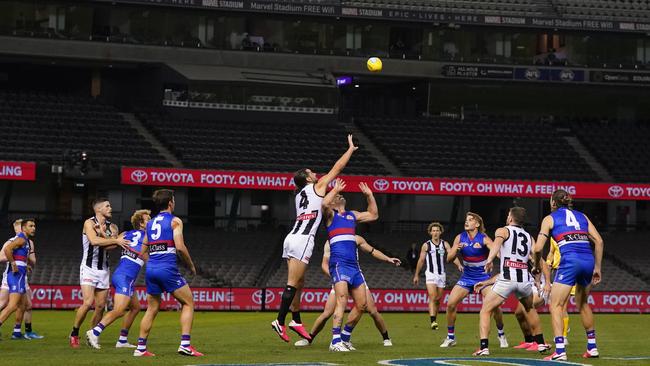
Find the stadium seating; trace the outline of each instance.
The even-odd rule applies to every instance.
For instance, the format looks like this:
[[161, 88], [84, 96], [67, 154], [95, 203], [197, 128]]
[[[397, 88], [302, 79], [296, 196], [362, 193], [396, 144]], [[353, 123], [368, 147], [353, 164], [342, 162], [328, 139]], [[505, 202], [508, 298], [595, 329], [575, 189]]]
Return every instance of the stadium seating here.
[[60, 161], [67, 149], [85, 150], [93, 163], [98, 163], [105, 167], [114, 167], [123, 165], [168, 166], [164, 158], [118, 114], [115, 108], [88, 97], [42, 92], [0, 91], [0, 127], [5, 141], [14, 143], [5, 143], [0, 146], [0, 154], [3, 160], [34, 161], [48, 163]]
[[202, 276], [210, 278], [214, 286], [253, 287], [265, 266], [266, 262], [280, 254], [275, 252], [283, 236], [281, 232], [275, 231], [223, 232], [208, 228], [195, 227], [187, 231], [186, 239], [196, 266], [202, 272]]
[[542, 16], [548, 5], [546, 1], [526, 0], [468, 0], [460, 1], [438, 0], [354, 0], [341, 2], [347, 5], [370, 7], [383, 7], [397, 9], [422, 10], [441, 12], [469, 14], [481, 14], [521, 16]]
[[550, 0], [556, 10], [567, 17], [609, 20], [621, 20], [647, 22], [650, 15], [650, 6], [647, 1], [641, 0]]
[[359, 119], [358, 122], [364, 133], [372, 138], [377, 145], [387, 154], [406, 175], [419, 176], [492, 178], [501, 179], [534, 179], [567, 181], [571, 180], [588, 181], [596, 179], [596, 175], [581, 157], [563, 141], [560, 135], [550, 123], [542, 121], [527, 121], [520, 118], [492, 117], [483, 119], [462, 121], [439, 118], [410, 120], [404, 119]]
[[509, 16], [536, 16], [555, 17], [559, 16], [570, 18], [583, 18], [603, 20], [621, 20], [646, 22], [650, 14], [650, 6], [647, 1], [639, 0], [510, 0], [466, 0], [460, 1], [438, 0], [351, 0], [341, 2], [346, 5], [395, 9], [420, 10], [465, 14], [475, 14]]
[[571, 126], [573, 130], [594, 156], [601, 162], [616, 181], [635, 182], [650, 182], [650, 152], [645, 146], [650, 137], [650, 128], [646, 120], [635, 123], [625, 123], [605, 120], [601, 121], [589, 119], [574, 121], [567, 121], [566, 124]]
[[647, 247], [650, 243], [650, 233], [646, 231], [640, 231], [636, 232], [616, 232], [603, 235], [605, 242], [605, 252], [610, 258], [634, 273], [643, 278], [650, 283], [650, 260]]
[[[275, 123], [271, 122], [239, 122], [212, 120], [174, 119], [168, 116], [159, 114], [140, 114], [141, 118], [157, 137], [170, 148], [187, 167], [235, 170], [248, 170], [289, 172], [308, 167], [321, 174], [327, 172], [347, 147], [345, 129], [336, 122], [312, 122], [306, 116], [304, 121]], [[385, 169], [367, 150], [359, 149], [346, 169], [346, 173], [374, 175], [383, 175], [387, 173]]]

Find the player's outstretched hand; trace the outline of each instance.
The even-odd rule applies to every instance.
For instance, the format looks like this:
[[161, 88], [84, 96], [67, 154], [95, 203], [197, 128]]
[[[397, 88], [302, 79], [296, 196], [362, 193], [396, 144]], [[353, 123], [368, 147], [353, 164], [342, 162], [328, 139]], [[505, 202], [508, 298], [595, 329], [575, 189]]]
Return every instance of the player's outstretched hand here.
[[458, 271], [462, 273], [464, 272], [464, 267], [462, 265], [458, 265], [460, 266], [457, 266]]
[[418, 285], [419, 283], [419, 275], [414, 275], [414, 276], [412, 280], [412, 281], [414, 285]]
[[542, 292], [547, 295], [550, 294], [551, 290], [551, 284], [549, 282], [545, 282], [544, 286], [543, 287]]
[[594, 269], [593, 273], [592, 282], [595, 285], [599, 284], [601, 281], [602, 280], [601, 273], [600, 269]]
[[339, 192], [343, 191], [346, 187], [346, 182], [339, 178], [337, 178], [333, 189], [337, 192]]
[[193, 276], [194, 274], [194, 277], [197, 273], [196, 268], [193, 264], [190, 268], [190, 270]]
[[372, 191], [365, 182], [361, 182], [360, 184], [359, 182], [359, 187], [362, 193], [367, 196], [371, 196], [373, 193]]
[[352, 134], [348, 134], [347, 138], [348, 138], [349, 149], [353, 150], [351, 151], [355, 151], [359, 148], [358, 147], [354, 145], [353, 138]]
[[389, 258], [387, 262], [395, 265], [396, 266], [400, 266], [401, 264], [401, 260], [398, 258]]

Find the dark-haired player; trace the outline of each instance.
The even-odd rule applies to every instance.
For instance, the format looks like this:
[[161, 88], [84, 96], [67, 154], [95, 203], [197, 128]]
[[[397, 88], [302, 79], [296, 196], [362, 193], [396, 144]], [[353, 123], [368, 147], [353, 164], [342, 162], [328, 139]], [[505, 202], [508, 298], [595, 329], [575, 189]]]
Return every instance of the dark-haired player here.
[[[563, 331], [563, 319], [564, 307], [569, 298], [572, 286], [576, 286], [575, 300], [587, 335], [587, 351], [583, 354], [583, 358], [591, 358], [599, 356], [596, 344], [593, 313], [587, 301], [592, 284], [598, 284], [601, 280], [601, 267], [603, 251], [603, 241], [598, 231], [585, 214], [572, 209], [572, 197], [564, 190], [556, 190], [550, 199], [551, 213], [543, 219], [538, 237], [533, 249], [535, 268], [539, 269], [539, 261], [546, 242], [550, 236], [557, 242], [562, 259], [556, 273], [551, 291], [550, 306], [556, 349], [554, 353], [544, 359], [553, 360], [567, 360]], [[595, 245], [592, 251], [590, 242]]]
[[194, 310], [193, 295], [189, 286], [179, 271], [177, 263], [177, 255], [180, 256], [190, 270], [192, 274], [196, 274], [196, 269], [184, 241], [182, 221], [173, 215], [175, 206], [174, 191], [166, 189], [155, 190], [152, 197], [154, 205], [160, 211], [158, 215], [148, 222], [146, 226], [146, 234], [143, 247], [143, 254], [148, 256], [145, 276], [147, 291], [147, 310], [140, 324], [140, 331], [137, 348], [134, 352], [134, 356], [138, 357], [155, 355], [147, 350], [147, 337], [148, 337], [161, 304], [161, 296], [163, 292], [170, 293], [181, 305], [180, 317], [181, 329], [181, 339], [178, 354], [197, 357], [203, 355], [191, 346], [190, 339]]
[[[27, 284], [26, 280], [27, 276], [27, 269], [29, 260], [30, 246], [31, 241], [35, 235], [36, 227], [34, 219], [26, 219], [21, 222], [21, 230], [12, 241], [5, 246], [3, 250], [7, 260], [11, 267], [10, 271], [7, 275], [7, 282], [9, 289], [9, 301], [7, 306], [0, 313], [0, 325], [15, 311], [22, 307], [23, 309], [26, 301]], [[20, 333], [20, 328], [17, 332]]]
[[94, 304], [94, 314], [92, 320], [91, 327], [95, 326], [102, 318], [110, 286], [109, 277], [110, 273], [106, 251], [111, 247], [117, 245], [123, 248], [128, 248], [129, 242], [123, 238], [118, 238], [118, 227], [110, 221], [112, 217], [112, 208], [107, 198], [98, 198], [93, 201], [92, 205], [95, 215], [84, 222], [82, 234], [83, 255], [80, 267], [80, 282], [83, 299], [83, 304], [77, 309], [69, 342], [71, 347], [78, 348], [79, 344], [78, 336], [80, 327], [86, 317], [87, 313]]
[[352, 141], [352, 135], [348, 135], [348, 149], [339, 159], [327, 174], [319, 179], [314, 172], [309, 169], [302, 169], [295, 173], [293, 180], [296, 186], [295, 204], [296, 210], [296, 220], [290, 232], [285, 239], [283, 247], [283, 258], [287, 260], [288, 272], [287, 284], [283, 292], [279, 311], [276, 318], [271, 324], [272, 328], [284, 342], [289, 342], [289, 337], [286, 332], [285, 319], [288, 312], [292, 311], [292, 320], [288, 327], [304, 339], [311, 340], [310, 335], [303, 326], [300, 315], [300, 292], [304, 284], [304, 277], [314, 246], [314, 238], [322, 219], [322, 202], [328, 186], [345, 167], [349, 161], [353, 153], [357, 148]]
[[538, 351], [543, 352], [550, 348], [544, 341], [539, 317], [534, 307], [534, 302], [532, 277], [528, 264], [533, 241], [531, 235], [521, 227], [525, 223], [526, 211], [523, 207], [512, 207], [509, 212], [506, 222], [507, 226], [497, 229], [484, 269], [486, 273], [492, 273], [492, 261], [499, 255], [501, 259], [501, 268], [500, 273], [490, 292], [484, 296], [482, 308], [480, 312], [480, 348], [472, 355], [477, 356], [489, 356], [488, 339], [490, 328], [490, 318], [492, 314], [512, 293], [516, 295], [524, 309], [530, 322], [530, 327], [535, 339]]
[[[29, 285], [29, 276], [30, 270], [36, 265], [36, 254], [34, 241], [30, 241], [30, 252], [28, 258], [28, 275], [26, 279], [26, 300], [23, 307], [19, 307], [16, 312], [16, 321], [13, 334], [11, 339], [41, 339], [45, 337], [32, 330], [32, 291]], [[9, 297], [9, 287], [7, 281], [8, 276], [11, 271], [11, 265], [7, 263], [6, 268], [2, 275], [2, 283], [0, 286], [0, 311], [5, 308], [8, 303]], [[0, 262], [6, 262], [7, 260], [3, 249], [12, 241], [17, 237], [13, 236], [4, 243], [0, 252]], [[17, 236], [22, 230], [22, 219], [18, 219], [13, 222], [13, 228]], [[20, 331], [23, 319], [25, 323], [25, 332], [23, 335]]]

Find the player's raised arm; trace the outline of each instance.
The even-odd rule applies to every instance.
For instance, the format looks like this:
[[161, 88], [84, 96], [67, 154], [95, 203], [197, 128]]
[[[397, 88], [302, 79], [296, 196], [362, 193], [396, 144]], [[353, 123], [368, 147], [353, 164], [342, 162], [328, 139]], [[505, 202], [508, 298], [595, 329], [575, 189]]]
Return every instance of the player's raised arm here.
[[329, 268], [330, 248], [329, 240], [327, 240], [324, 246], [324, 251], [322, 260], [321, 264], [321, 268], [323, 272], [327, 277], [328, 279], [332, 276], [330, 276]]
[[425, 259], [427, 251], [427, 244], [423, 243], [421, 247], [420, 255], [416, 264], [416, 267], [412, 281], [416, 286], [419, 282], [419, 278], [420, 272], [425, 263]]
[[325, 195], [327, 187], [331, 181], [335, 179], [342, 171], [345, 167], [349, 161], [354, 151], [355, 151], [359, 148], [354, 145], [351, 133], [348, 137], [348, 148], [346, 152], [341, 156], [328, 173], [319, 179], [315, 186], [316, 193], [322, 196]]
[[450, 250], [448, 251], [447, 256], [447, 262], [451, 262], [457, 259], [458, 252], [461, 250], [460, 245], [460, 234], [455, 237], [454, 242]]
[[345, 189], [346, 185], [345, 181], [339, 178], [340, 179], [336, 179], [334, 187], [326, 194], [322, 201], [322, 205], [324, 210], [326, 209], [331, 211], [330, 207], [335, 200], [336, 196], [342, 191]]
[[126, 240], [114, 237], [112, 238], [107, 238], [99, 236], [96, 231], [94, 222], [91, 220], [87, 220], [84, 224], [84, 232], [86, 235], [90, 244], [93, 246], [106, 247], [113, 245], [118, 245], [123, 248], [127, 249], [130, 243]]
[[323, 215], [328, 226], [330, 224], [333, 216], [333, 212], [332, 205], [336, 198], [339, 193], [344, 190], [346, 186], [345, 182], [341, 179], [336, 179], [335, 185], [325, 196], [321, 204], [322, 208]]
[[366, 196], [367, 202], [367, 208], [365, 212], [352, 211], [356, 217], [357, 221], [361, 223], [375, 221], [379, 218], [378, 207], [374, 196], [372, 191], [365, 182], [359, 184], [360, 191]]
[[535, 269], [539, 269], [539, 262], [545, 245], [548, 240], [550, 233], [554, 223], [552, 216], [548, 215], [543, 219], [537, 239], [532, 249], [533, 253], [533, 261]]
[[597, 284], [601, 281], [602, 277], [601, 270], [602, 259], [604, 246], [604, 242], [601, 236], [591, 221], [587, 217], [588, 225], [588, 234], [590, 239], [594, 244], [594, 255], [595, 263], [593, 275], [593, 284]]
[[372, 255], [375, 259], [392, 264], [396, 266], [400, 266], [402, 261], [398, 258], [389, 257], [369, 244], [365, 239], [359, 235], [355, 235], [356, 242], [358, 247], [363, 251]]
[[174, 217], [171, 224], [173, 231], [173, 238], [177, 253], [190, 270], [193, 275], [196, 275], [196, 269], [188, 250], [184, 242], [183, 231], [183, 224], [180, 218]]

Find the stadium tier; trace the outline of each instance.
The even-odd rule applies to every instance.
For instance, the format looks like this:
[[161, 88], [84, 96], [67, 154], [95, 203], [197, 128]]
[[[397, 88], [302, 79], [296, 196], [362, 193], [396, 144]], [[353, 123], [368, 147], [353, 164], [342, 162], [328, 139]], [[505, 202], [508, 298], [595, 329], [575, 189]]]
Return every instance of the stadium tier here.
[[643, 121], [624, 123], [613, 121], [604, 120], [584, 119], [567, 124], [572, 126], [573, 130], [588, 148], [591, 153], [601, 161], [609, 172], [617, 181], [638, 182], [650, 182], [650, 152], [645, 146], [645, 141], [650, 140], [650, 130], [647, 121]]
[[631, 21], [647, 21], [650, 16], [650, 7], [647, 1], [641, 0], [550, 0], [557, 12], [566, 16], [575, 17], [584, 17], [594, 19], [604, 19], [608, 20], [619, 19], [623, 19]]
[[1, 160], [30, 160], [42, 163], [51, 163], [61, 161], [66, 153], [72, 149], [87, 152], [92, 161], [100, 164], [105, 167], [117, 167], [123, 165], [167, 166], [165, 159], [117, 113], [116, 109], [87, 96], [77, 96], [66, 94], [30, 91], [25, 92], [0, 90], [0, 128], [6, 141], [25, 141], [25, 144], [17, 143], [0, 145]]
[[[305, 117], [304, 121], [296, 122], [287, 121], [273, 122], [262, 121], [244, 122], [213, 120], [176, 119], [160, 114], [142, 114], [141, 117], [145, 124], [188, 167], [239, 170], [292, 172], [307, 166], [317, 172], [326, 172], [337, 159], [344, 148], [346, 130], [336, 122], [314, 122]], [[358, 154], [348, 167], [350, 173], [372, 175], [384, 175], [388, 172], [369, 152], [360, 149]]]
[[502, 118], [492, 117], [488, 119], [463, 121], [446, 119], [373, 119], [361, 118], [357, 120], [364, 133], [371, 137], [382, 150], [389, 155], [405, 174], [417, 176], [434, 176], [556, 180], [568, 180], [587, 181], [596, 179], [595, 174], [574, 149], [567, 145], [563, 138], [551, 123], [540, 121], [527, 121], [520, 118]]
[[465, 13], [524, 16], [541, 16], [547, 13], [549, 6], [548, 2], [544, 0], [497, 0], [481, 1], [473, 0], [459, 1], [437, 0], [360, 0], [356, 1], [343, 1], [343, 3], [354, 6], [375, 7], [381, 7], [397, 9], [424, 10], [440, 12], [459, 13]]
[[611, 239], [613, 243], [607, 246], [607, 253], [612, 261], [616, 261], [619, 265], [624, 266], [630, 271], [636, 274], [650, 284], [650, 259], [647, 255], [648, 238], [650, 238], [650, 233], [646, 231], [640, 231], [638, 232], [618, 232], [603, 236], [606, 240]]

